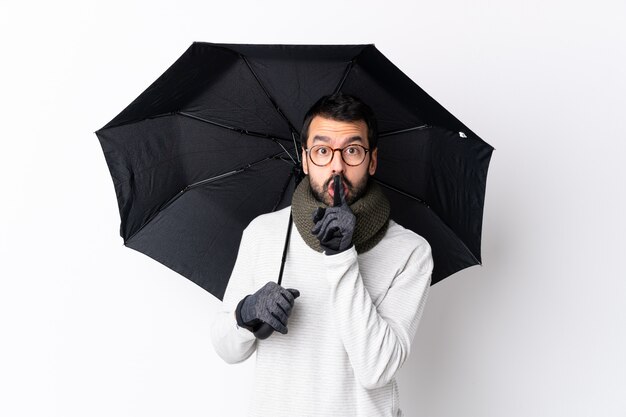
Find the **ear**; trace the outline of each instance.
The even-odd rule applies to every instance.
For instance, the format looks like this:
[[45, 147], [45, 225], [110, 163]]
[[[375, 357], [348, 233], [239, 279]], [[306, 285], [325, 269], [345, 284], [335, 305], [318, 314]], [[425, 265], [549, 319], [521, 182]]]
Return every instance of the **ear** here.
[[375, 172], [377, 167], [377, 154], [378, 148], [375, 148], [371, 153], [369, 165], [368, 170], [370, 175], [374, 175]]
[[305, 175], [308, 175], [308, 163], [306, 151], [303, 148], [302, 150], [302, 159], [301, 157], [302, 164], [302, 168]]

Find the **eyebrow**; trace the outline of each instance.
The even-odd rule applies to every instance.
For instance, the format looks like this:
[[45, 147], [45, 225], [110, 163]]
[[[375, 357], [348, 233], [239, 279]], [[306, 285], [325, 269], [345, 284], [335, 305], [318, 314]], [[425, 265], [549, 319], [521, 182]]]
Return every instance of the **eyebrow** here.
[[[331, 138], [327, 136], [325, 136], [315, 135], [312, 142], [319, 141], [326, 142], [330, 142]], [[363, 140], [360, 136], [356, 135], [358, 136], [353, 136], [348, 139], [346, 143], [359, 142], [363, 142]]]

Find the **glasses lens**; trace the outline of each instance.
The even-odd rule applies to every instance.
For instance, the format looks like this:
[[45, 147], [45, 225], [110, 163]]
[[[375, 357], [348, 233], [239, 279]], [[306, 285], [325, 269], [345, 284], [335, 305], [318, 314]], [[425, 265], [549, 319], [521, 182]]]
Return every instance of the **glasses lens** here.
[[342, 153], [343, 158], [346, 163], [347, 164], [352, 166], [361, 164], [363, 162], [366, 153], [364, 148], [359, 145], [352, 145], [345, 148]]
[[333, 154], [332, 148], [324, 145], [319, 145], [311, 148], [310, 153], [311, 160], [317, 165], [321, 165], [322, 166], [327, 164], [332, 160]]

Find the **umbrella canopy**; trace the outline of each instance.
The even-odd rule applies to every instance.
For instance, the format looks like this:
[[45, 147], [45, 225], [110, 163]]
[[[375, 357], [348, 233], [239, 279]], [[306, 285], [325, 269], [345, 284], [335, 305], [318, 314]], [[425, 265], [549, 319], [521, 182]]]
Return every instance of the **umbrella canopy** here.
[[434, 258], [433, 284], [464, 268], [481, 263], [480, 243], [487, 170], [493, 148], [441, 106], [378, 51], [374, 45], [251, 45], [195, 43], [160, 77], [116, 117], [97, 132], [114, 183], [121, 219], [120, 233], [125, 245], [148, 255], [198, 284], [221, 300], [235, 262], [243, 229], [255, 216], [289, 206], [300, 168], [300, 127], [307, 109], [323, 95], [339, 91], [358, 96], [374, 110], [379, 124], [378, 169], [373, 178], [381, 184], [391, 203], [391, 218], [428, 239]]

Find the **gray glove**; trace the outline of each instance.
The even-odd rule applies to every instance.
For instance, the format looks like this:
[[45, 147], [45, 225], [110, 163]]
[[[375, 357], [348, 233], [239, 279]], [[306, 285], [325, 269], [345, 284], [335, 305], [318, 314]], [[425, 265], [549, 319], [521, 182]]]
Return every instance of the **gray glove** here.
[[286, 289], [279, 285], [275, 282], [269, 281], [254, 294], [247, 296], [240, 301], [236, 309], [236, 317], [238, 325], [254, 332], [258, 331], [261, 327], [263, 323], [267, 323], [275, 330], [283, 334], [288, 333], [287, 326], [288, 318], [291, 313], [295, 300], [300, 294], [298, 290], [294, 289]]
[[342, 252], [352, 246], [352, 238], [357, 219], [346, 202], [339, 175], [334, 177], [334, 206], [327, 208], [318, 207], [313, 214], [313, 221], [315, 225], [311, 231], [318, 239], [326, 255], [331, 255]]

